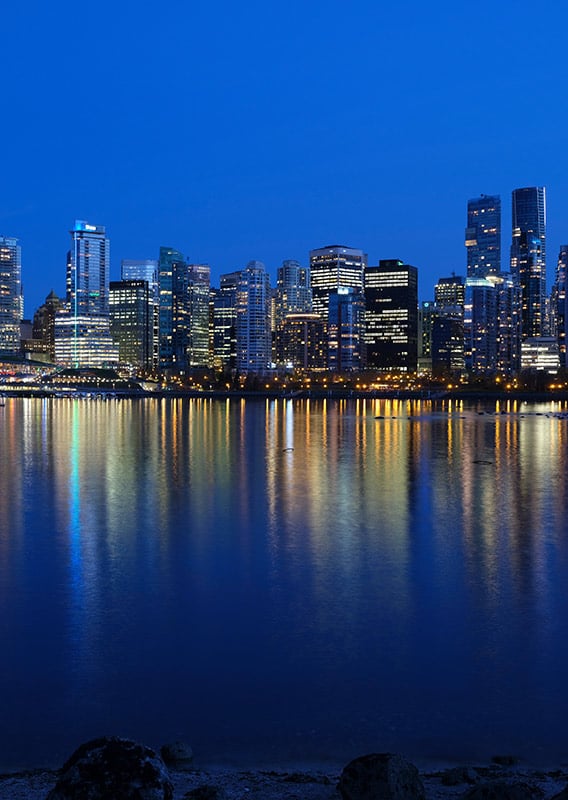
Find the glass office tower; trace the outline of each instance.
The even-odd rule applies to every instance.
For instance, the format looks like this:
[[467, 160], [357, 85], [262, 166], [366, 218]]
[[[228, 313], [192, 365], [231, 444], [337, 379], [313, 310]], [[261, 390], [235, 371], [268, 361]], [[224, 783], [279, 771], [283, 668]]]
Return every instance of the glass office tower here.
[[465, 233], [465, 243], [467, 251], [467, 278], [484, 278], [491, 274], [498, 274], [501, 269], [501, 201], [499, 195], [482, 195], [477, 198], [469, 199], [467, 207], [467, 225]]
[[512, 194], [512, 224], [511, 273], [522, 289], [521, 331], [524, 338], [544, 335], [545, 330], [546, 266], [546, 207], [544, 187], [528, 187], [514, 190]]
[[21, 293], [21, 249], [16, 238], [0, 236], [0, 353], [7, 355], [16, 355], [20, 348]]

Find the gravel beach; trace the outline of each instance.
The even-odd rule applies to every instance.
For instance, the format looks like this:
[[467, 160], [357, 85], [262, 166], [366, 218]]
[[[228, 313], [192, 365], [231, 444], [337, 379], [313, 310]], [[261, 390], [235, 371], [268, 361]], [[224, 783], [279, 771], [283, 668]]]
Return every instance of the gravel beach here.
[[[307, 765], [241, 770], [233, 767], [211, 766], [183, 771], [169, 770], [174, 789], [174, 800], [201, 796], [229, 800], [338, 800], [340, 796], [337, 786], [343, 765]], [[420, 776], [424, 784], [426, 800], [452, 800], [463, 797], [474, 787], [499, 783], [523, 784], [533, 791], [534, 797], [549, 800], [568, 786], [568, 766], [546, 769], [538, 769], [520, 764], [501, 765], [493, 764], [464, 767], [449, 765], [420, 769]], [[0, 800], [44, 800], [55, 785], [59, 772], [54, 770], [31, 770], [23, 772], [0, 775]], [[200, 787], [211, 787], [209, 792], [193, 793]]]

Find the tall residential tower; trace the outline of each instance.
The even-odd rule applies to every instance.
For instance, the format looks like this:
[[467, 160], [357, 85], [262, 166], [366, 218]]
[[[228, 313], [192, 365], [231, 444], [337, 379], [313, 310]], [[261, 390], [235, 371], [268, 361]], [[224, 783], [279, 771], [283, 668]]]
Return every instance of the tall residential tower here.
[[8, 355], [15, 355], [19, 353], [20, 345], [21, 295], [21, 249], [16, 238], [0, 236], [0, 353]]
[[545, 335], [546, 265], [546, 207], [544, 187], [528, 187], [514, 190], [512, 194], [512, 224], [511, 273], [522, 289], [521, 329], [523, 338]]
[[467, 250], [467, 278], [484, 278], [488, 275], [498, 274], [501, 270], [501, 201], [499, 195], [481, 195], [480, 197], [468, 200], [467, 210], [467, 225], [465, 233], [465, 243]]

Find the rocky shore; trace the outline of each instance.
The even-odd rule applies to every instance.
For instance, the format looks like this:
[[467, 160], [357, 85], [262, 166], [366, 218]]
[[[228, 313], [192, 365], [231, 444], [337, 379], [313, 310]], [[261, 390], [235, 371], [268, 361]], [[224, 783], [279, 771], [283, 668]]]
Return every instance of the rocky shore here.
[[346, 765], [300, 765], [250, 770], [224, 766], [199, 766], [194, 764], [190, 749], [178, 743], [163, 748], [160, 755], [142, 745], [112, 737], [93, 741], [81, 746], [60, 770], [36, 770], [0, 775], [0, 800], [146, 800], [293, 800], [442, 800], [568, 800], [568, 765], [547, 769], [538, 769], [518, 762], [511, 756], [497, 756], [488, 764], [463, 766], [449, 765], [418, 769], [398, 754], [369, 754], [356, 759]]

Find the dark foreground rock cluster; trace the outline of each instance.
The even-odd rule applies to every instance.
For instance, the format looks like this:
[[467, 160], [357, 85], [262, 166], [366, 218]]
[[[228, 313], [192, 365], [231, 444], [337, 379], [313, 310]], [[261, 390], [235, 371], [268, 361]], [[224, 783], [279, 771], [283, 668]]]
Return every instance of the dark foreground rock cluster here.
[[258, 770], [240, 771], [221, 767], [207, 770], [194, 767], [192, 748], [179, 741], [161, 748], [160, 754], [142, 744], [116, 737], [104, 737], [82, 744], [57, 773], [37, 770], [27, 774], [0, 776], [0, 800], [568, 800], [568, 773], [561, 769], [546, 772], [521, 768], [511, 757], [499, 757], [489, 766], [467, 766], [422, 773], [402, 756], [388, 753], [373, 753], [356, 758], [338, 771], [302, 771]]
[[163, 760], [151, 749], [135, 742], [117, 737], [102, 737], [88, 742], [80, 746], [63, 766], [60, 778], [53, 790], [49, 793], [47, 800], [132, 800], [173, 800], [173, 785]]

